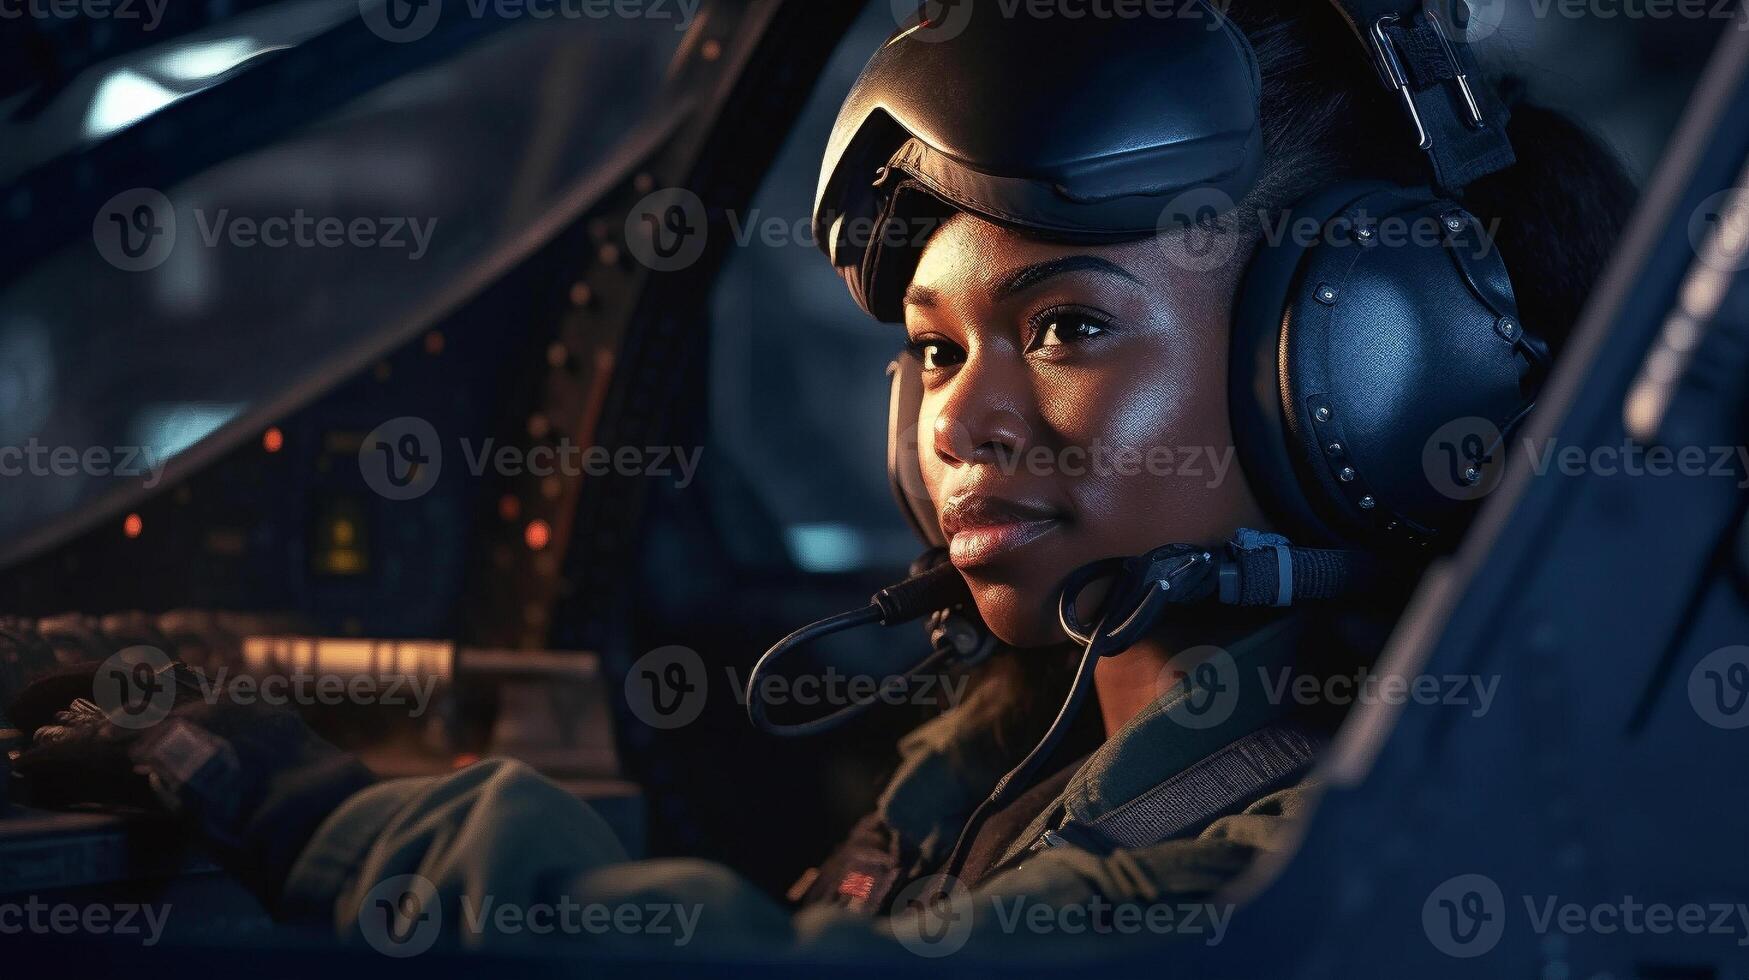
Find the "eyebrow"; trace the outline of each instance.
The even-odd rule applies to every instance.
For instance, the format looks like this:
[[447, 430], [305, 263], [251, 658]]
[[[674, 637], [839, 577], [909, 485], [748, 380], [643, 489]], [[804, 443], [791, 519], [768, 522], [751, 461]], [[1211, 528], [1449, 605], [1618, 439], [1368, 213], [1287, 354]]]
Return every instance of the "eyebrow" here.
[[[1095, 272], [1124, 279], [1139, 285], [1146, 285], [1141, 279], [1123, 267], [1103, 258], [1087, 254], [1076, 254], [1029, 265], [1008, 272], [991, 287], [990, 294], [992, 301], [998, 302], [1038, 286], [1054, 278], [1079, 272]], [[931, 287], [913, 284], [906, 289], [903, 302], [906, 306], [929, 307], [935, 305], [939, 298], [939, 292]]]

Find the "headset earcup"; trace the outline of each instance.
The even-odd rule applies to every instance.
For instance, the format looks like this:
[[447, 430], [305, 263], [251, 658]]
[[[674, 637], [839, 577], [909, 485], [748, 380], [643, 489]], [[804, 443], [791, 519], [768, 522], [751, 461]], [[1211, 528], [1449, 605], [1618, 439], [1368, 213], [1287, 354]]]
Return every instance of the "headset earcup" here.
[[944, 548], [948, 544], [941, 532], [938, 516], [923, 480], [920, 466], [918, 421], [923, 392], [920, 361], [914, 354], [902, 353], [887, 367], [890, 385], [887, 469], [890, 488], [901, 511], [923, 542], [931, 547]]
[[1315, 221], [1320, 225], [1351, 203], [1388, 186], [1381, 183], [1349, 182], [1321, 189], [1295, 205], [1279, 228], [1267, 227], [1241, 281], [1233, 319], [1229, 358], [1230, 412], [1237, 457], [1254, 490], [1279, 531], [1306, 545], [1345, 543], [1343, 535], [1329, 525], [1302, 487], [1301, 466], [1292, 455], [1282, 407], [1284, 374], [1281, 346], [1284, 312], [1299, 282], [1301, 264], [1312, 242], [1308, 237], [1281, 232], [1296, 222]]
[[[1302, 509], [1285, 514], [1337, 544], [1422, 548], [1450, 542], [1497, 479], [1504, 457], [1503, 437], [1535, 397], [1526, 390], [1531, 364], [1522, 354], [1525, 339], [1505, 264], [1478, 222], [1458, 205], [1423, 190], [1355, 185], [1314, 194], [1294, 210], [1294, 222], [1266, 235], [1249, 273], [1234, 331], [1233, 405], [1241, 459], [1254, 483], [1271, 482], [1266, 503], [1298, 502]], [[1275, 348], [1274, 392], [1264, 392], [1271, 340]]]

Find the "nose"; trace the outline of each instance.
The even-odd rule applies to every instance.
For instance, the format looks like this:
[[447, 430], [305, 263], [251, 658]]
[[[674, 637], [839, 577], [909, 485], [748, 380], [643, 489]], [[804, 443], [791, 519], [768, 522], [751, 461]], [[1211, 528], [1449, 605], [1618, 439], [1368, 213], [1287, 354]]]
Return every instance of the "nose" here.
[[996, 464], [1014, 458], [1026, 449], [1031, 433], [1027, 410], [1033, 393], [1022, 369], [1002, 363], [1001, 357], [972, 357], [953, 378], [932, 424], [933, 447], [938, 459], [950, 465]]

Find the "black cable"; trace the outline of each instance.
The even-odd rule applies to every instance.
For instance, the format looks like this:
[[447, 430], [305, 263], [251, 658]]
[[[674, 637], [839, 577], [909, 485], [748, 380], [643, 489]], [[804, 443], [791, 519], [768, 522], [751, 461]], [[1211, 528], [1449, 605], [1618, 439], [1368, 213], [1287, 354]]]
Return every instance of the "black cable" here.
[[[875, 594], [868, 606], [838, 614], [798, 629], [773, 645], [756, 663], [747, 681], [747, 709], [749, 719], [755, 727], [772, 734], [789, 737], [809, 736], [835, 728], [880, 701], [879, 689], [867, 699], [849, 704], [826, 716], [798, 724], [779, 724], [768, 720], [765, 704], [759, 694], [763, 678], [783, 656], [798, 647], [830, 635], [866, 625], [892, 626], [971, 601], [962, 576], [951, 564], [940, 563]], [[895, 676], [909, 678], [935, 668], [960, 655], [950, 642]]]
[[1163, 606], [1166, 594], [1200, 576], [1205, 578], [1212, 555], [1190, 546], [1178, 545], [1156, 550], [1134, 562], [1108, 560], [1085, 566], [1069, 579], [1071, 584], [1060, 593], [1058, 614], [1061, 627], [1068, 636], [1081, 636], [1075, 605], [1084, 587], [1096, 578], [1117, 573], [1119, 578], [1087, 640], [1069, 692], [1053, 722], [1028, 755], [1002, 778], [969, 817], [938, 877], [942, 883], [960, 873], [981, 825], [1014, 793], [1022, 792], [1033, 783], [1039, 768], [1053, 755], [1072, 724], [1093, 685], [1096, 665], [1103, 657], [1123, 652], [1149, 631]]
[[1106, 636], [1101, 629], [1085, 648], [1067, 696], [1057, 715], [1040, 740], [1023, 760], [1000, 780], [988, 796], [976, 807], [966, 823], [939, 875], [944, 880], [958, 875], [970, 853], [970, 847], [982, 825], [1006, 800], [1009, 789], [1019, 792], [1031, 784], [1038, 768], [1053, 754], [1072, 723], [1093, 684], [1096, 664], [1103, 657], [1101, 640]]
[[[1189, 605], [1213, 600], [1232, 605], [1277, 605], [1276, 577], [1283, 550], [1291, 556], [1294, 577], [1290, 599], [1332, 599], [1368, 587], [1378, 570], [1352, 552], [1295, 549], [1284, 542], [1247, 550], [1231, 545], [1229, 558], [1217, 564], [1213, 551], [1189, 544], [1167, 545], [1136, 557], [1107, 559], [1080, 567], [1066, 579], [1058, 601], [1058, 620], [1065, 634], [1084, 646], [1069, 692], [1047, 730], [1021, 762], [1004, 775], [966, 821], [935, 881], [942, 885], [962, 871], [973, 841], [986, 821], [1013, 796], [1032, 785], [1041, 767], [1055, 754], [1091, 690], [1099, 659], [1122, 652], [1149, 633], [1168, 605]], [[749, 718], [756, 727], [779, 736], [809, 736], [834, 728], [878, 702], [879, 694], [804, 723], [781, 725], [768, 720], [760, 693], [761, 681], [781, 657], [801, 645], [844, 630], [875, 623], [888, 625], [970, 601], [964, 582], [951, 565], [940, 564], [876, 594], [870, 605], [803, 627], [778, 642], [756, 663], [747, 685]], [[1075, 606], [1086, 587], [1101, 579], [1113, 580], [1094, 627], [1088, 629], [1080, 620]], [[960, 653], [948, 642], [902, 674], [907, 679], [953, 659]], [[1230, 572], [1238, 581], [1216, 586]]]
[[872, 605], [842, 613], [802, 627], [777, 642], [757, 661], [749, 676], [747, 687], [747, 711], [750, 720], [755, 727], [773, 734], [795, 736], [814, 734], [836, 726], [850, 715], [862, 709], [866, 704], [850, 705], [820, 719], [796, 725], [781, 725], [768, 721], [765, 712], [766, 706], [760, 694], [762, 679], [778, 659], [796, 647], [851, 628], [878, 623], [882, 617], [880, 607]]

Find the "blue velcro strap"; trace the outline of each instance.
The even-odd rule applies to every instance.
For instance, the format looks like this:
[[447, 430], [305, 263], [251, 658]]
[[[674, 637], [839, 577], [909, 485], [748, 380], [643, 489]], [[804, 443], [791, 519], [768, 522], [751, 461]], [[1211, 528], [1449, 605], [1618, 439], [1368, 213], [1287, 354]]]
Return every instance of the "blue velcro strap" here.
[[1276, 606], [1283, 607], [1291, 605], [1293, 594], [1293, 574], [1291, 554], [1288, 546], [1284, 543], [1275, 546], [1278, 565], [1278, 589]]

